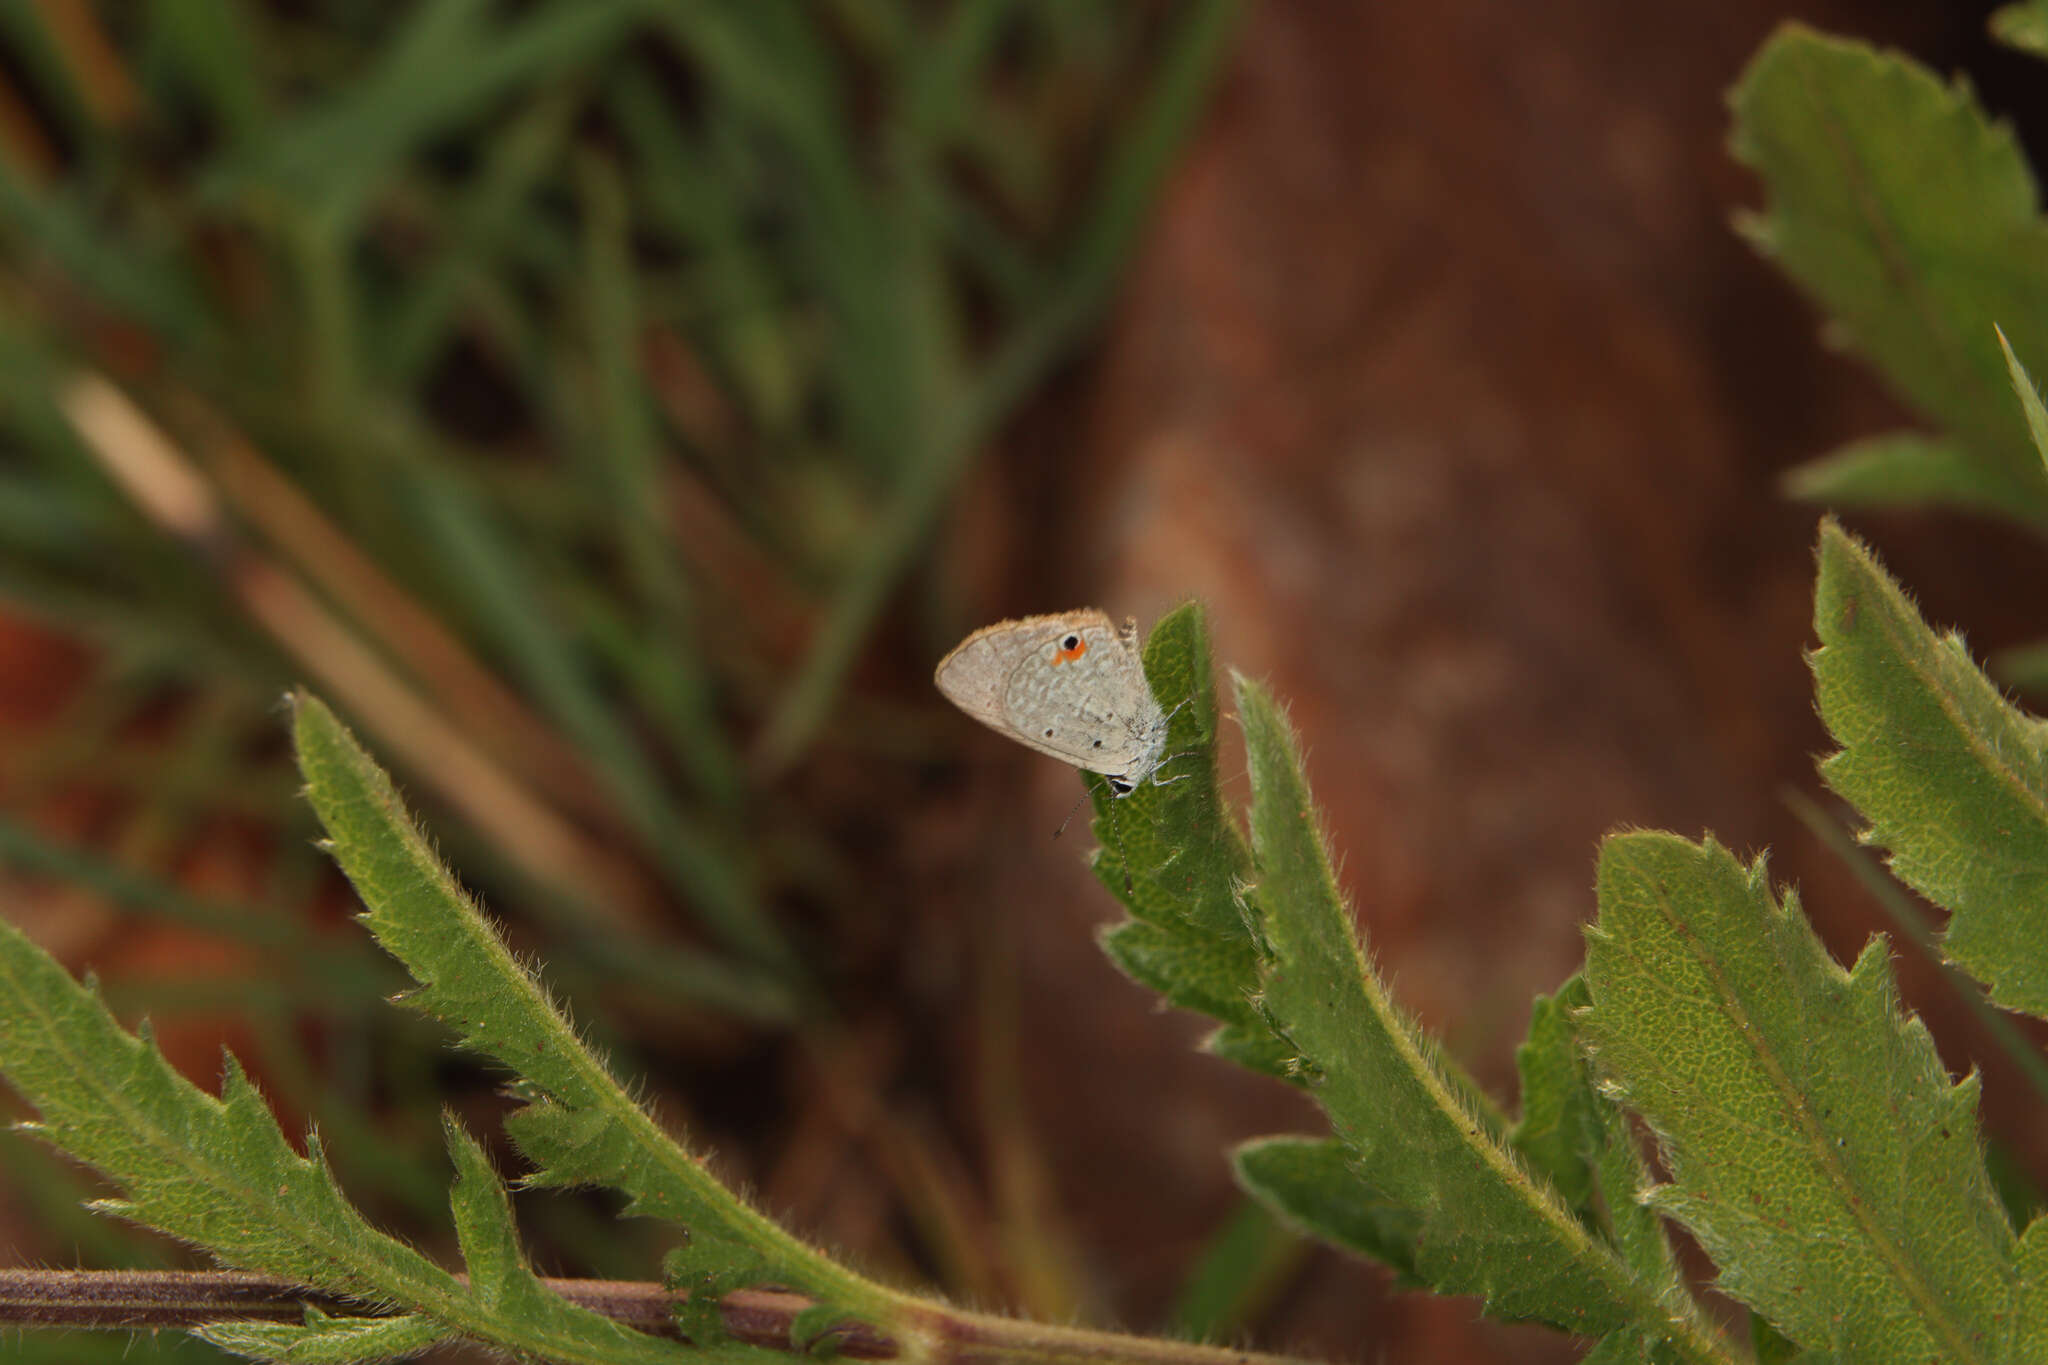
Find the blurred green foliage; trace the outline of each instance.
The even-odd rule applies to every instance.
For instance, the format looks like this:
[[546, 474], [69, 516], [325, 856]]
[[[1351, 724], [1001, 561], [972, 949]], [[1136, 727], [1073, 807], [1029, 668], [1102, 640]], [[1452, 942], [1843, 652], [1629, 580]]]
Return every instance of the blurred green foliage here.
[[[630, 0], [296, 0], [0, 4], [0, 605], [79, 638], [89, 659], [56, 716], [6, 754], [0, 860], [10, 871], [230, 937], [256, 966], [237, 978], [113, 983], [116, 1003], [247, 1017], [266, 1088], [320, 1123], [351, 1188], [421, 1211], [439, 1200], [434, 1103], [445, 1096], [426, 1034], [378, 1005], [394, 977], [369, 945], [300, 918], [322, 885], [276, 699], [298, 681], [320, 687], [398, 770], [495, 907], [527, 923], [596, 1038], [621, 1046], [620, 997], [777, 1026], [810, 1010], [831, 924], [866, 895], [848, 856], [780, 783], [821, 733], [864, 758], [914, 747], [914, 717], [881, 698], [844, 695], [849, 668], [923, 552], [962, 473], [1097, 318], [1227, 51], [1236, 4], [843, 0], [801, 5]], [[226, 826], [260, 849], [261, 887], [236, 904], [176, 885], [182, 851]], [[123, 440], [81, 418], [90, 395], [126, 401], [167, 439], [152, 473], [117, 472]], [[568, 1204], [540, 1215], [586, 1265], [610, 1266], [618, 1233]], [[53, 836], [37, 813], [85, 787], [99, 804], [89, 848]], [[798, 900], [824, 929], [794, 944], [784, 908]], [[147, 493], [196, 476], [197, 500], [167, 505]]]
[[[1224, 51], [1235, 6], [968, 3], [694, 4], [617, 0], [372, 4], [165, 0], [123, 7], [0, 6], [0, 600], [77, 632], [100, 650], [93, 676], [21, 768], [54, 787], [88, 766], [162, 826], [161, 846], [226, 808], [267, 820], [289, 807], [273, 699], [295, 679], [323, 684], [420, 781], [471, 817], [468, 855], [567, 928], [598, 917], [631, 940], [680, 905], [709, 933], [709, 957], [586, 948], [597, 970], [629, 972], [722, 1009], [786, 1017], [803, 972], [770, 906], [800, 878], [806, 895], [842, 895], [831, 850], [768, 806], [762, 782], [799, 758], [840, 704], [844, 676], [972, 458], [1097, 314]], [[80, 374], [105, 375], [160, 427], [216, 497], [203, 526], [170, 525], [123, 489], [67, 399]], [[835, 743], [892, 729], [871, 706]], [[169, 712], [142, 745], [136, 717]]]

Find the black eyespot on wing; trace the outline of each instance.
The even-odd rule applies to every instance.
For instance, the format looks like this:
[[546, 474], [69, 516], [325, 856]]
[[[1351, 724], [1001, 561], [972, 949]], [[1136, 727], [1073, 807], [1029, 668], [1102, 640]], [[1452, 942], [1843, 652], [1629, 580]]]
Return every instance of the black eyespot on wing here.
[[1049, 727], [1044, 732], [1045, 737], [1049, 739], [1053, 738], [1054, 734], [1054, 729]]
[[1092, 747], [1096, 749], [1102, 748], [1102, 741], [1098, 739], [1093, 742]]
[[1079, 644], [1079, 636], [1070, 633], [1061, 643], [1062, 650], [1070, 651], [1074, 650]]

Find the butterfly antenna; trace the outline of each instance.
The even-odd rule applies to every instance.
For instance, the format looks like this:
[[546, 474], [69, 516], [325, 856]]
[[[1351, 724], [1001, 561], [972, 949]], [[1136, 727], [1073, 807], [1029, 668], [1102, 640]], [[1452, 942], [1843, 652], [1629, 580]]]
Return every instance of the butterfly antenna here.
[[[1112, 839], [1115, 844], [1123, 873], [1124, 889], [1127, 896], [1132, 894], [1133, 886], [1127, 853], [1123, 844], [1117, 810], [1117, 799], [1113, 796], [1108, 808]], [[1052, 837], [1056, 839], [1061, 836], [1083, 803], [1089, 799], [1091, 794], [1086, 788], [1054, 833]]]
[[1082, 804], [1089, 799], [1089, 792], [1084, 785], [1083, 793], [1070, 809], [1058, 828], [1053, 833], [1052, 837], [1057, 840], [1064, 832]]

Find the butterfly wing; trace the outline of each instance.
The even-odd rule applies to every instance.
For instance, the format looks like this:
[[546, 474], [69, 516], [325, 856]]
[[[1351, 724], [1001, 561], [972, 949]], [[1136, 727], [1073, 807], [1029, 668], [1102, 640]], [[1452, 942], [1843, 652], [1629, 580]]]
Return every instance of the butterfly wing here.
[[1166, 722], [1145, 680], [1134, 631], [1120, 629], [1098, 610], [1079, 611], [1005, 622], [977, 631], [941, 661], [934, 676], [941, 691], [965, 712], [1018, 742], [1078, 767], [1141, 781], [1156, 767]]

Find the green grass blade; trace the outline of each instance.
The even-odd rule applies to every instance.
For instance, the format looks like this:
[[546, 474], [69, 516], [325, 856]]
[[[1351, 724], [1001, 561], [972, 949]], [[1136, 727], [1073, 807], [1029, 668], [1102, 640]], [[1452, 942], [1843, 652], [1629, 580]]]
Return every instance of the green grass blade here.
[[273, 101], [264, 80], [268, 67], [257, 57], [268, 16], [243, 0], [151, 0], [148, 10], [154, 45], [226, 131], [229, 147], [240, 147], [259, 134]]
[[793, 761], [824, 725], [841, 683], [875, 619], [980, 445], [1095, 319], [1137, 237], [1144, 215], [1209, 92], [1241, 9], [1235, 0], [1204, 0], [1183, 15], [1145, 105], [1114, 153], [1059, 277], [1057, 290], [1034, 316], [1023, 320], [950, 411], [939, 415], [932, 428], [929, 457], [906, 481], [844, 576], [844, 585], [829, 604], [798, 674], [771, 716], [759, 742], [762, 762], [772, 770]]
[[468, 490], [448, 479], [421, 480], [417, 507], [479, 626], [513, 671], [590, 760], [612, 792], [621, 815], [668, 874], [671, 884], [731, 947], [786, 965], [789, 954], [730, 850], [720, 847], [696, 816], [682, 809], [599, 689], [585, 661], [547, 607], [549, 599], [511, 535]]
[[1181, 1339], [1200, 1341], [1244, 1340], [1250, 1328], [1285, 1290], [1308, 1255], [1310, 1243], [1277, 1221], [1258, 1201], [1244, 1198], [1222, 1224], [1184, 1282], [1167, 1319], [1169, 1333]]
[[1599, 875], [1600, 919], [1590, 938], [1587, 978], [1594, 1004], [1583, 1024], [1605, 1077], [1657, 1133], [1673, 1181], [1653, 1194], [1655, 1206], [1687, 1226], [1718, 1265], [1720, 1285], [1808, 1351], [1856, 1362], [2002, 1362], [2041, 1358], [2048, 1345], [2039, 1286], [2025, 1283], [2013, 1234], [1988, 1179], [1976, 1129], [1977, 1080], [1951, 1084], [1924, 1026], [1899, 1014], [1884, 943], [1874, 941], [1848, 973], [1833, 963], [1789, 897], [1781, 904], [1772, 896], [1761, 863], [1744, 868], [1726, 849], [1660, 834], [1614, 836], [1603, 847]]
[[495, 23], [484, 0], [436, 0], [408, 16], [404, 28], [378, 51], [376, 64], [351, 84], [334, 91], [313, 110], [279, 123], [241, 162], [224, 170], [213, 192], [246, 192], [253, 187], [300, 218], [332, 233], [350, 227], [403, 160], [419, 151], [427, 141], [540, 75], [561, 72], [591, 61], [625, 38], [647, 7], [636, 0], [590, 0], [585, 4], [537, 7], [520, 18]]
[[1822, 776], [1870, 822], [1864, 838], [1889, 850], [1891, 869], [1904, 883], [1952, 913], [1941, 946], [1951, 960], [1989, 987], [1992, 1000], [2006, 1008], [2048, 1017], [2048, 738], [2041, 722], [2012, 707], [1971, 659], [1960, 637], [1936, 635], [1866, 549], [1831, 522], [1821, 530], [1814, 624], [1822, 645], [1810, 658], [1819, 709], [1841, 750], [1821, 763]]

